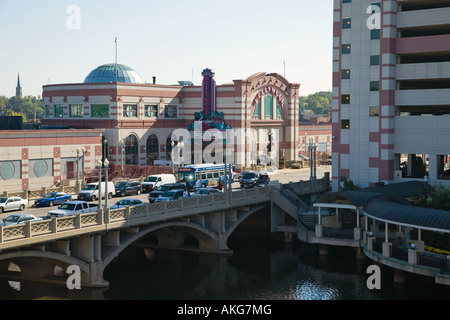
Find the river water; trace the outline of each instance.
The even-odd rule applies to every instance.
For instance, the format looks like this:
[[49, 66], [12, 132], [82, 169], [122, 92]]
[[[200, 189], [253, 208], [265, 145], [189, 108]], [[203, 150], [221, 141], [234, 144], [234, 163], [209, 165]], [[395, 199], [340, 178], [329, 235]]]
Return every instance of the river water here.
[[394, 284], [392, 271], [387, 268], [382, 268], [382, 284], [380, 290], [368, 290], [366, 283], [368, 278], [367, 267], [371, 264], [370, 260], [356, 260], [354, 250], [331, 248], [328, 256], [320, 256], [315, 246], [300, 243], [286, 244], [276, 235], [263, 234], [242, 229], [236, 229], [236, 236], [230, 238], [229, 245], [234, 251], [233, 255], [223, 256], [175, 251], [157, 250], [139, 246], [128, 247], [105, 271], [104, 278], [110, 282], [110, 287], [102, 290], [96, 289], [69, 290], [64, 286], [0, 280], [0, 300], [45, 299], [121, 300], [126, 299], [143, 300], [351, 300], [422, 299], [450, 299], [450, 288], [433, 284], [431, 280], [415, 277], [402, 284]]

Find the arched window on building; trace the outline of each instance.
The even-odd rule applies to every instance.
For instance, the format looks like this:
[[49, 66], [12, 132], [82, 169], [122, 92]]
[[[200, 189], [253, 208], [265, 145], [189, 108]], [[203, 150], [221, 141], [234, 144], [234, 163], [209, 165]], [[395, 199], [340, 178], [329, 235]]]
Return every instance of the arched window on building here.
[[159, 160], [159, 141], [156, 135], [152, 134], [147, 140], [146, 146], [147, 160], [147, 164], [149, 165], [153, 165], [154, 161], [155, 160]]
[[266, 93], [264, 97], [264, 118], [267, 119], [273, 119], [273, 97], [272, 93]]
[[284, 120], [284, 118], [281, 104], [278, 99], [276, 102], [276, 119], [279, 120]]
[[276, 95], [271, 92], [266, 92], [257, 100], [254, 111], [253, 116], [253, 120], [284, 120], [283, 109], [282, 103], [278, 94]]
[[261, 107], [262, 103], [261, 100], [259, 100], [255, 107], [254, 114], [253, 113], [253, 118], [254, 120], [258, 120], [261, 119]]
[[134, 135], [129, 135], [125, 140], [125, 164], [130, 165], [138, 165], [139, 163], [138, 158], [139, 160], [139, 146], [137, 137]]

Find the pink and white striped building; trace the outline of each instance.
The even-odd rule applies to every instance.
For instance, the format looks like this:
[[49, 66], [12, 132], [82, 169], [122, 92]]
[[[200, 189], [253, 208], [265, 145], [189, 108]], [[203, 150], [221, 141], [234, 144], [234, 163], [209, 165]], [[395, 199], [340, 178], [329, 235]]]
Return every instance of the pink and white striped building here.
[[[171, 159], [171, 134], [178, 129], [190, 129], [201, 120], [212, 128], [240, 130], [254, 129], [254, 136], [244, 135], [242, 141], [237, 142], [230, 157], [237, 168], [249, 167], [254, 158], [254, 152], [265, 152], [257, 146], [267, 144], [273, 132], [277, 131], [279, 143], [276, 157], [291, 160], [298, 160], [298, 115], [299, 84], [291, 83], [280, 74], [260, 72], [241, 80], [234, 80], [231, 84], [216, 85], [213, 79], [214, 73], [206, 68], [203, 77], [210, 79], [201, 86], [195, 86], [190, 83], [182, 82], [176, 85], [167, 85], [157, 84], [155, 77], [151, 83], [145, 83], [134, 70], [125, 65], [103, 65], [91, 72], [83, 83], [49, 85], [43, 86], [44, 114], [43, 125], [56, 125], [82, 129], [102, 129], [108, 143], [107, 152], [111, 164], [124, 164], [143, 165]], [[197, 158], [193, 163], [199, 163]]]
[[448, 183], [446, 172], [449, 168], [450, 142], [450, 1], [436, 0], [407, 0], [370, 2], [366, 0], [334, 0], [333, 65], [333, 103], [332, 116], [333, 138], [333, 160], [332, 187], [336, 192], [340, 187], [340, 177], [347, 177], [363, 188], [379, 182], [390, 183], [408, 179], [426, 179], [432, 183]]

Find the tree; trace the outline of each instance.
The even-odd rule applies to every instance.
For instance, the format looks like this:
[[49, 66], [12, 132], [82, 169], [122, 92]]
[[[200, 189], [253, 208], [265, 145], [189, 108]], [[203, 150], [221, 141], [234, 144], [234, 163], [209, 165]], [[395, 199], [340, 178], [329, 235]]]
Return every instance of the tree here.
[[8, 98], [4, 96], [0, 96], [0, 114], [5, 114], [8, 107]]
[[43, 114], [43, 104], [40, 97], [31, 96], [27, 96], [22, 98], [14, 96], [15, 97], [8, 98], [4, 96], [0, 96], [0, 115], [23, 115], [24, 117], [24, 121], [26, 121], [25, 119], [32, 119], [37, 118], [41, 118]]
[[331, 112], [332, 104], [332, 95], [331, 91], [323, 91], [305, 96], [300, 96], [299, 101], [300, 113], [307, 114], [307, 113], [312, 114], [316, 114], [327, 115], [330, 110]]
[[340, 180], [342, 183], [341, 191], [346, 191], [355, 190], [360, 188], [360, 186], [355, 184], [354, 183], [351, 179], [350, 179], [346, 177], [342, 176], [341, 175]]

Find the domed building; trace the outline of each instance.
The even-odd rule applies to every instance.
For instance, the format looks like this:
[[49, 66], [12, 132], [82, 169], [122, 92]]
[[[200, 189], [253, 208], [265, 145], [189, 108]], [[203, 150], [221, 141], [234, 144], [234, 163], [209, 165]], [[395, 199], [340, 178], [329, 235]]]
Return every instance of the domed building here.
[[[285, 77], [275, 73], [260, 72], [242, 80], [234, 80], [232, 84], [216, 85], [213, 71], [206, 68], [202, 74], [204, 80], [201, 86], [195, 86], [190, 83], [180, 81], [178, 85], [157, 84], [155, 76], [149, 84], [143, 80], [136, 71], [126, 65], [106, 64], [93, 69], [82, 83], [47, 85], [43, 86], [44, 116], [42, 124], [65, 126], [76, 129], [103, 129], [107, 147], [94, 149], [96, 159], [106, 154], [111, 164], [120, 168], [151, 164], [172, 163], [171, 134], [179, 128], [189, 135], [186, 142], [194, 141], [195, 129], [200, 128], [204, 140], [206, 130], [211, 129], [218, 130], [223, 133], [227, 152], [227, 159], [232, 159], [237, 170], [248, 167], [261, 155], [271, 151], [267, 147], [269, 141], [273, 141], [277, 133], [277, 153], [272, 148], [272, 156], [277, 159], [296, 160], [301, 147], [298, 135], [298, 110], [299, 84], [289, 83]], [[254, 129], [252, 135], [242, 135], [240, 142], [231, 141], [230, 132]], [[201, 153], [191, 152], [192, 158], [185, 162], [202, 161]], [[219, 151], [218, 159], [224, 155], [225, 146], [223, 151]], [[86, 170], [92, 169], [94, 164], [90, 163]], [[227, 149], [233, 144], [233, 150]]]
[[89, 74], [84, 81], [84, 83], [125, 83], [140, 84], [144, 84], [145, 82], [137, 72], [128, 66], [120, 64], [106, 64], [98, 67], [92, 71]]

